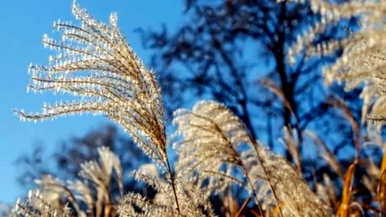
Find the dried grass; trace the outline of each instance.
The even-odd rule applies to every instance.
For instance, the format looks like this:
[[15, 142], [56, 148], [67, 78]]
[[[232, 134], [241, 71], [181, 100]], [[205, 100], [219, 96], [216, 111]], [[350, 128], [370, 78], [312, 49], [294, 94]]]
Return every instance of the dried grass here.
[[[163, 117], [163, 106], [160, 88], [153, 72], [147, 70], [128, 44], [118, 28], [116, 14], [111, 14], [109, 24], [98, 22], [74, 1], [73, 12], [80, 25], [59, 21], [54, 26], [63, 33], [63, 41], [56, 41], [46, 36], [42, 39], [44, 45], [59, 52], [57, 56], [51, 57], [47, 66], [31, 66], [32, 76], [31, 90], [63, 92], [80, 97], [77, 102], [65, 103], [50, 106], [45, 105], [42, 112], [37, 114], [16, 111], [22, 119], [32, 121], [80, 113], [103, 114], [123, 127], [142, 150], [152, 158], [154, 164], [133, 173], [133, 178], [145, 182], [158, 192], [152, 200], [138, 193], [125, 193], [123, 187], [123, 175], [119, 159], [109, 149], [99, 149], [99, 161], [83, 163], [79, 180], [62, 181], [50, 176], [42, 177], [38, 182], [39, 188], [22, 201], [18, 202], [9, 216], [58, 216], [69, 217], [104, 216], [183, 217], [216, 216], [210, 200], [214, 196], [222, 198], [229, 217], [240, 217], [249, 214], [261, 217], [327, 217], [331, 216], [346, 217], [358, 216], [365, 209], [382, 216], [386, 209], [386, 158], [384, 154], [380, 169], [379, 180], [371, 178], [370, 168], [361, 178], [367, 182], [368, 189], [377, 199], [367, 203], [355, 200], [355, 168], [364, 165], [360, 155], [363, 140], [361, 126], [344, 103], [338, 99], [331, 100], [330, 104], [340, 109], [352, 127], [354, 144], [357, 152], [354, 162], [348, 168], [343, 180], [338, 177], [343, 186], [340, 203], [335, 189], [337, 185], [325, 173], [322, 181], [315, 181], [316, 194], [303, 178], [302, 170], [303, 164], [296, 137], [306, 135], [323, 150], [321, 156], [334, 172], [342, 177], [344, 167], [319, 137], [310, 131], [294, 132], [288, 128], [283, 132], [283, 140], [295, 162], [295, 167], [284, 158], [273, 153], [258, 141], [253, 140], [243, 122], [224, 105], [210, 101], [200, 101], [190, 110], [182, 109], [175, 112], [174, 122], [177, 126], [176, 149], [179, 159], [174, 163], [169, 160], [167, 139]], [[350, 1], [342, 5], [335, 5], [323, 0], [309, 0], [313, 10], [322, 16], [321, 22], [301, 37], [290, 51], [294, 59], [299, 52], [306, 52], [309, 56], [317, 54], [329, 54], [342, 45], [344, 53], [340, 60], [325, 72], [327, 81], [345, 81], [348, 90], [362, 83], [366, 84], [361, 97], [364, 99], [363, 118], [384, 122], [384, 69], [385, 64], [384, 51], [386, 41], [384, 37], [384, 22], [386, 7], [385, 1]], [[327, 25], [341, 19], [361, 15], [363, 29], [342, 42], [333, 41], [316, 47], [312, 44], [317, 34], [323, 32]], [[248, 194], [241, 205], [229, 194], [236, 186]], [[291, 107], [281, 93], [269, 80], [262, 83], [283, 100], [284, 105], [291, 111]], [[117, 183], [120, 194], [115, 198], [112, 193], [112, 179]], [[373, 188], [374, 184], [379, 186], [376, 193]], [[294, 3], [303, 3], [303, 0], [293, 0]], [[370, 103], [373, 108], [369, 114]]]

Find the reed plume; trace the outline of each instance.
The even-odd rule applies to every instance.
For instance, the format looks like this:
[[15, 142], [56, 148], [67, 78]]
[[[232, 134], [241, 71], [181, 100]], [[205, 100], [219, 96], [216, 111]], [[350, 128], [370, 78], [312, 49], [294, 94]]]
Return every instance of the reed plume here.
[[[323, 217], [330, 216], [331, 210], [312, 192], [296, 170], [283, 158], [270, 152], [260, 143], [253, 140], [240, 119], [236, 116], [225, 106], [211, 101], [202, 101], [194, 105], [192, 111], [183, 109], [176, 111], [174, 121], [177, 125], [179, 134], [184, 138], [176, 144], [180, 155], [177, 164], [177, 171], [189, 176], [197, 175], [203, 183], [207, 179], [211, 180], [211, 185], [216, 186], [215, 192], [224, 191], [230, 184], [234, 183], [242, 185], [244, 183], [234, 173], [234, 167], [241, 169], [248, 183], [247, 188], [251, 193], [251, 197], [255, 198], [256, 205], [261, 206], [262, 211], [277, 209], [276, 216], [282, 216]], [[222, 187], [217, 188], [219, 179]]]
[[59, 42], [44, 35], [43, 45], [59, 53], [55, 56], [50, 56], [48, 66], [39, 66], [31, 65], [29, 69], [32, 74], [32, 82], [28, 89], [35, 91], [47, 91], [62, 92], [79, 97], [79, 101], [60, 103], [53, 105], [44, 105], [42, 113], [27, 113], [23, 111], [16, 111], [21, 119], [35, 121], [64, 115], [90, 113], [95, 114], [103, 114], [123, 127], [133, 139], [138, 146], [152, 159], [158, 162], [161, 167], [169, 173], [169, 178], [175, 194], [175, 200], [178, 211], [179, 207], [175, 190], [174, 175], [167, 156], [163, 106], [160, 88], [153, 72], [147, 69], [128, 44], [117, 26], [118, 17], [115, 13], [110, 14], [109, 24], [105, 24], [96, 20], [74, 1], [71, 12], [81, 25], [75, 25], [69, 22], [58, 21], [54, 23], [54, 28], [62, 33], [62, 38]]
[[112, 153], [109, 149], [103, 147], [98, 149], [99, 161], [92, 161], [86, 162], [81, 165], [81, 170], [79, 173], [80, 179], [63, 181], [49, 175], [43, 177], [35, 182], [40, 186], [35, 190], [31, 191], [26, 199], [17, 203], [10, 216], [19, 217], [29, 216], [33, 217], [40, 216], [44, 217], [53, 216], [57, 217], [62, 216], [71, 217], [75, 216], [84, 217], [88, 216], [103, 217], [113, 217], [117, 216], [117, 208], [114, 204], [118, 202], [119, 198], [114, 198], [112, 194], [112, 184], [113, 178], [118, 187], [121, 195], [123, 194], [122, 185], [122, 170], [120, 162], [116, 155]]
[[[340, 4], [322, 0], [311, 0], [307, 2], [310, 3], [314, 12], [321, 15], [320, 23], [318, 22], [301, 36], [289, 51], [292, 60], [296, 58], [298, 54], [305, 52], [308, 57], [324, 55], [323, 56], [334, 54], [341, 49], [343, 52], [334, 65], [323, 68], [326, 84], [334, 82], [344, 82], [346, 91], [351, 90], [362, 85], [364, 86], [361, 95], [363, 100], [362, 121], [368, 120], [381, 124], [383, 123], [386, 115], [385, 110], [385, 77], [386, 55], [385, 50], [386, 46], [385, 31], [386, 2], [382, 0], [349, 1]], [[314, 43], [315, 39], [331, 25], [337, 25], [338, 21], [350, 19], [354, 17], [358, 19], [358, 29], [346, 30], [347, 37], [341, 40], [335, 39], [318, 43]], [[299, 3], [304, 1], [298, 0], [288, 0]]]
[[55, 40], [44, 34], [43, 45], [57, 52], [57, 56], [50, 56], [48, 65], [44, 66], [31, 65], [29, 69], [32, 79], [29, 89], [38, 92], [43, 91], [62, 92], [78, 97], [77, 101], [72, 102], [58, 103], [54, 105], [44, 105], [42, 113], [29, 113], [22, 111], [16, 111], [22, 119], [35, 121], [66, 115], [88, 113], [105, 115], [119, 124], [128, 132], [135, 141], [152, 159], [166, 163], [166, 139], [163, 118], [164, 113], [159, 86], [155, 78], [154, 73], [145, 68], [142, 62], [137, 56], [129, 45], [117, 26], [117, 16], [114, 12], [110, 15], [109, 24], [105, 24], [96, 20], [74, 1], [71, 12], [81, 25], [75, 25], [70, 22], [56, 21], [53, 28], [63, 33], [60, 41]]

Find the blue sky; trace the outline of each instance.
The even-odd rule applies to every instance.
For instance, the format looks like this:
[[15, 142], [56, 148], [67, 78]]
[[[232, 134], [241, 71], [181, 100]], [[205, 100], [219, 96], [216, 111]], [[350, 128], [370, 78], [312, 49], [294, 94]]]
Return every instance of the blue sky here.
[[[35, 143], [42, 142], [47, 148], [52, 150], [57, 143], [71, 136], [82, 135], [86, 132], [108, 122], [103, 117], [85, 116], [73, 116], [45, 122], [33, 123], [20, 121], [11, 111], [16, 108], [21, 108], [27, 111], [40, 111], [41, 105], [45, 102], [54, 102], [56, 98], [51, 95], [26, 93], [26, 87], [29, 82], [27, 71], [28, 63], [43, 64], [47, 62], [48, 55], [52, 53], [41, 45], [41, 38], [44, 33], [50, 34], [53, 21], [58, 19], [65, 20], [73, 20], [71, 13], [71, 0], [54, 1], [50, 0], [25, 1], [2, 1], [0, 8], [0, 51], [0, 71], [2, 75], [0, 81], [0, 169], [1, 173], [0, 184], [0, 202], [12, 202], [23, 192], [16, 182], [17, 170], [14, 162], [20, 154], [29, 152]], [[85, 8], [97, 19], [107, 21], [110, 11], [116, 11], [119, 16], [119, 25], [134, 49], [147, 62], [149, 53], [142, 49], [140, 37], [134, 30], [139, 27], [146, 28], [156, 28], [165, 23], [172, 28], [182, 23], [183, 1], [179, 0], [165, 0], [161, 1], [149, 0], [119, 0], [101, 1], [77, 0]]]

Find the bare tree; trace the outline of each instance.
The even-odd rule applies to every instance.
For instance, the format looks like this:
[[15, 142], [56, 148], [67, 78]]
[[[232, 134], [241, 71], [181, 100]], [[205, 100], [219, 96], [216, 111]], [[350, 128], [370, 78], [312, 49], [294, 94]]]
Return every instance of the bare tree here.
[[[287, 60], [291, 57], [287, 49], [295, 42], [298, 35], [321, 18], [311, 10], [309, 3], [297, 4], [285, 2], [278, 3], [273, 0], [209, 1], [186, 1], [186, 16], [190, 18], [176, 30], [169, 31], [165, 26], [159, 31], [142, 31], [145, 46], [153, 50], [152, 65], [160, 75], [161, 84], [166, 95], [166, 103], [170, 111], [180, 106], [190, 106], [193, 97], [211, 98], [228, 106], [244, 121], [254, 138], [260, 138], [272, 147], [282, 132], [282, 128], [286, 126], [301, 132], [306, 129], [313, 129], [336, 148], [336, 153], [352, 142], [352, 130], [350, 124], [346, 122], [337, 108], [331, 105], [331, 96], [338, 95], [347, 102], [356, 101], [352, 94], [345, 94], [338, 86], [328, 91], [324, 86], [320, 71], [320, 66], [335, 59], [333, 57], [315, 58], [307, 59], [305, 54], [295, 59], [295, 64], [290, 65]], [[351, 21], [330, 28], [315, 40], [322, 41], [347, 35], [341, 27], [353, 25]], [[359, 103], [348, 103], [354, 118], [359, 118]], [[302, 136], [299, 132], [300, 139], [299, 152], [302, 146]], [[324, 135], [348, 135], [336, 137]]]

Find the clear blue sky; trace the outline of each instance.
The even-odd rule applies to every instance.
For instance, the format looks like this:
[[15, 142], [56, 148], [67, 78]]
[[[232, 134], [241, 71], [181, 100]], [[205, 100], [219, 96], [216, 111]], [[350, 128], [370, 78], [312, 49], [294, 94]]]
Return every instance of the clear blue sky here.
[[[0, 70], [2, 75], [0, 81], [0, 172], [0, 202], [13, 202], [22, 192], [16, 181], [17, 170], [14, 162], [20, 154], [29, 152], [35, 143], [41, 142], [49, 149], [53, 149], [58, 142], [71, 136], [82, 135], [87, 131], [107, 122], [103, 117], [85, 116], [74, 116], [35, 124], [21, 121], [11, 112], [15, 108], [22, 108], [28, 111], [39, 111], [43, 102], [53, 102], [55, 98], [51, 95], [26, 93], [26, 87], [29, 82], [29, 76], [27, 72], [28, 63], [42, 64], [46, 63], [50, 51], [42, 47], [41, 42], [42, 35], [46, 33], [50, 34], [53, 21], [58, 19], [65, 20], [73, 20], [71, 13], [71, 0], [54, 1], [50, 0], [39, 0], [31, 1], [24, 0], [20, 1], [2, 1], [0, 8]], [[142, 49], [139, 35], [133, 31], [139, 27], [146, 28], [156, 28], [165, 23], [172, 28], [182, 23], [183, 1], [179, 0], [117, 0], [103, 1], [77, 0], [85, 8], [97, 19], [107, 21], [110, 11], [117, 11], [119, 18], [119, 24], [131, 44], [137, 52], [146, 62], [149, 53]]]

